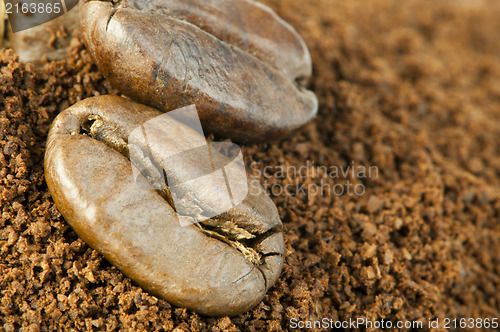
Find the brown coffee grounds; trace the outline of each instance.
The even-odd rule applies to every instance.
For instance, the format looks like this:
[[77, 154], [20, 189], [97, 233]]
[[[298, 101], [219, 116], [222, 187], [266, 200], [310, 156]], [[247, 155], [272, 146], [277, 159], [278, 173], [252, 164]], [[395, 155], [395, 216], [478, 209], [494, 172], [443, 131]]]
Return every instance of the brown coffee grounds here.
[[[77, 237], [54, 207], [43, 178], [43, 156], [46, 136], [51, 122], [58, 112], [82, 99], [99, 94], [116, 93], [98, 71], [77, 39], [73, 40], [73, 48], [67, 60], [47, 63], [41, 69], [19, 63], [10, 50], [0, 50], [0, 202], [2, 210], [0, 225], [0, 328], [6, 331], [99, 330], [253, 331], [290, 329], [290, 320], [366, 318], [372, 320], [422, 320], [450, 318], [500, 318], [500, 37], [500, 3], [494, 0], [460, 1], [363, 1], [318, 0], [313, 2], [269, 0], [268, 4], [300, 31], [312, 52], [315, 74], [310, 86], [320, 99], [320, 113], [317, 120], [292, 137], [281, 142], [244, 147], [248, 169], [256, 175], [266, 170], [260, 180], [277, 194], [270, 194], [278, 207], [284, 226], [287, 246], [286, 265], [279, 281], [254, 310], [236, 317], [206, 318], [169, 304], [142, 291]], [[331, 171], [349, 166], [377, 167], [370, 177], [352, 171], [337, 177]], [[332, 190], [355, 185], [366, 190], [362, 195], [336, 195]]]

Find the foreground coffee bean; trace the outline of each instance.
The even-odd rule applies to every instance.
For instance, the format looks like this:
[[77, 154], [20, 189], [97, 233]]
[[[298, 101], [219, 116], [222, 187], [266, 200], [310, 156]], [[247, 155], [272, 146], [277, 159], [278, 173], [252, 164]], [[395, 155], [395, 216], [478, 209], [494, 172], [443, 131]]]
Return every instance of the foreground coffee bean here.
[[[259, 185], [249, 180], [249, 195], [240, 204], [223, 214], [203, 222], [182, 227], [178, 222], [179, 216], [171, 205], [169, 190], [156, 190], [138, 185], [129, 158], [127, 139], [133, 130], [163, 113], [148, 107], [117, 96], [103, 96], [84, 100], [64, 111], [55, 119], [49, 134], [45, 158], [45, 174], [48, 187], [58, 209], [79, 236], [90, 246], [98, 251], [141, 287], [177, 306], [183, 306], [204, 315], [235, 315], [249, 310], [261, 301], [265, 293], [277, 280], [283, 264], [284, 246], [281, 223], [275, 206]], [[138, 168], [147, 171], [146, 164], [159, 165], [172, 176], [182, 176], [185, 169], [199, 167], [197, 160], [184, 159], [187, 164], [165, 164], [151, 156]], [[165, 149], [176, 149], [180, 137], [197, 134], [180, 121], [169, 137], [161, 142]], [[149, 179], [151, 174], [143, 174]]]
[[167, 111], [195, 103], [199, 111], [204, 129], [208, 132], [238, 141], [261, 142], [284, 137], [311, 120], [317, 112], [317, 100], [314, 94], [302, 86], [311, 73], [311, 60], [305, 44], [295, 31], [268, 8], [254, 1], [244, 0], [178, 1], [170, 0], [142, 1], [124, 0], [114, 4], [106, 1], [89, 1], [82, 5], [81, 23], [84, 40], [89, 50], [99, 67], [116, 88], [133, 99], [161, 110]]

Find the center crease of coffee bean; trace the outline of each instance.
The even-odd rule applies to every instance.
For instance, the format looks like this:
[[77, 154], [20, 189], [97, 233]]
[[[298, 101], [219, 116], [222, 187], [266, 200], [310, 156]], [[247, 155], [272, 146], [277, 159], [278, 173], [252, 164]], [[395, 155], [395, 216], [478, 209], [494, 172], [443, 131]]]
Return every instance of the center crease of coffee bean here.
[[[254, 234], [238, 226], [232, 218], [225, 218], [217, 216], [203, 221], [197, 222], [193, 220], [193, 224], [201, 230], [205, 235], [223, 242], [229, 245], [239, 251], [253, 264], [257, 266], [264, 264], [264, 257], [282, 254], [276, 253], [270, 253], [262, 254], [251, 247], [259, 243], [271, 235], [279, 231], [273, 228], [262, 234], [258, 233]], [[118, 130], [112, 125], [105, 123], [99, 115], [90, 115], [87, 121], [82, 125], [81, 132], [76, 134], [84, 134], [104, 143], [130, 160], [129, 155], [128, 143], [119, 135]], [[133, 164], [154, 188], [159, 179], [167, 179], [164, 169], [153, 159], [151, 155], [147, 155], [139, 162], [135, 159]], [[176, 209], [168, 185], [160, 189], [156, 187], [154, 190], [178, 213]], [[192, 218], [189, 215], [184, 217]]]

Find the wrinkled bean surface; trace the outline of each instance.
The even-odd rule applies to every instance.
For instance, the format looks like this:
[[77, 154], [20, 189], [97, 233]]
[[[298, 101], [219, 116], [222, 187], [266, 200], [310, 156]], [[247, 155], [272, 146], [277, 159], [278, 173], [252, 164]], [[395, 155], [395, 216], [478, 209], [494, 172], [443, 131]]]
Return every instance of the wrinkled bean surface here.
[[[227, 212], [203, 222], [181, 227], [176, 210], [171, 205], [167, 192], [139, 186], [134, 178], [127, 148], [127, 139], [133, 130], [163, 113], [148, 107], [117, 96], [103, 96], [85, 99], [60, 114], [54, 122], [49, 134], [45, 159], [45, 175], [50, 192], [59, 210], [78, 235], [89, 245], [99, 251], [113, 264], [143, 288], [175, 305], [185, 307], [205, 315], [233, 315], [247, 311], [260, 302], [268, 288], [277, 280], [283, 264], [284, 246], [281, 223], [276, 207], [255, 181], [249, 181], [249, 194], [240, 204]], [[186, 134], [195, 135], [189, 127], [179, 123], [162, 143], [165, 149], [175, 149]], [[172, 176], [182, 176], [184, 168], [197, 168], [198, 161], [186, 159], [184, 164], [166, 164], [153, 160]]]
[[317, 113], [317, 99], [313, 93], [302, 86], [311, 73], [311, 62], [308, 50], [300, 36], [291, 27], [268, 8], [254, 1], [244, 0], [177, 1], [171, 0], [140, 1], [136, 0], [124, 0], [117, 3], [102, 1], [87, 1], [82, 8], [81, 23], [84, 40], [97, 65], [114, 85], [129, 97], [163, 111], [167, 111], [194, 103], [199, 110], [203, 127], [207, 132], [239, 141], [261, 142], [281, 138], [310, 121]]

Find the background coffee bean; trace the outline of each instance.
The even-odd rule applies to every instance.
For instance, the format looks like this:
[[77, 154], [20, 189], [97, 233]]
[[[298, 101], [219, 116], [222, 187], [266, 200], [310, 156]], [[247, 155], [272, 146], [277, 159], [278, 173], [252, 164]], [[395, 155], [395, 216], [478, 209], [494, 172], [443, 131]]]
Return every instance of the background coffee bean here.
[[145, 11], [153, 11], [173, 17], [190, 23], [219, 39], [244, 51], [271, 65], [277, 70], [283, 73], [289, 80], [306, 82], [312, 74], [312, 65], [310, 55], [305, 43], [295, 30], [268, 7], [258, 2], [251, 0], [191, 0], [187, 1], [179, 0], [122, 0], [120, 5]]
[[[78, 235], [88, 244], [100, 252], [126, 275], [150, 292], [166, 299], [174, 305], [186, 307], [205, 315], [234, 315], [248, 310], [261, 301], [266, 291], [277, 280], [283, 264], [284, 244], [281, 230], [282, 226], [276, 207], [255, 181], [249, 181], [249, 194], [243, 202], [228, 212], [205, 222], [181, 227], [178, 221], [178, 215], [161, 192], [138, 186], [133, 176], [127, 149], [127, 137], [137, 127], [162, 113], [148, 107], [117, 96], [102, 96], [81, 101], [59, 115], [54, 122], [49, 134], [45, 159], [45, 175], [50, 192], [59, 210]], [[169, 174], [181, 174], [184, 168], [197, 165], [162, 165]], [[174, 129], [173, 137], [197, 133], [180, 123]], [[163, 144], [167, 148], [177, 142], [167, 140]]]
[[[173, 13], [168, 10], [170, 2], [156, 1], [141, 5], [137, 2], [125, 2], [114, 5], [110, 2], [90, 1], [83, 5], [81, 18], [83, 37], [88, 48], [99, 67], [112, 83], [125, 94], [136, 100], [163, 111], [167, 111], [194, 103], [199, 110], [202, 123], [206, 132], [240, 141], [260, 142], [284, 137], [311, 120], [317, 112], [317, 98], [300, 84], [310, 75], [310, 58], [302, 40], [293, 30], [268, 9], [252, 1], [227, 1], [214, 19], [209, 16], [214, 13], [215, 0], [204, 6], [195, 1], [193, 9], [188, 9], [189, 3], [173, 3]], [[192, 24], [169, 14], [180, 13], [187, 20], [198, 17]], [[231, 24], [242, 21], [233, 29]]]

